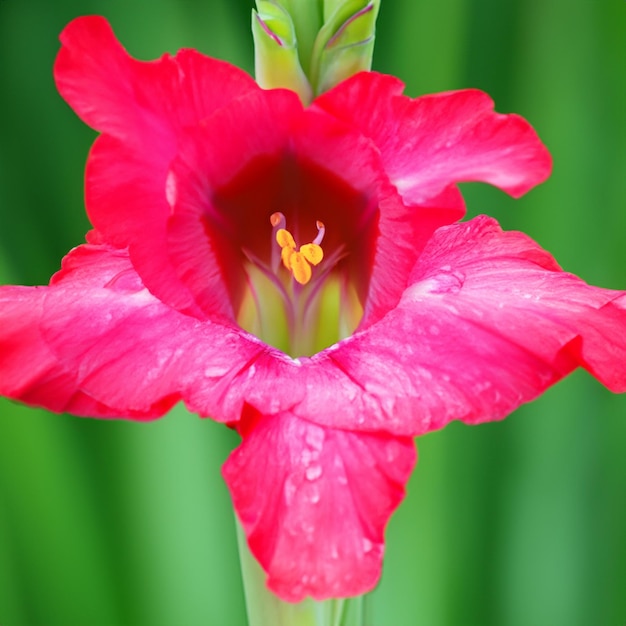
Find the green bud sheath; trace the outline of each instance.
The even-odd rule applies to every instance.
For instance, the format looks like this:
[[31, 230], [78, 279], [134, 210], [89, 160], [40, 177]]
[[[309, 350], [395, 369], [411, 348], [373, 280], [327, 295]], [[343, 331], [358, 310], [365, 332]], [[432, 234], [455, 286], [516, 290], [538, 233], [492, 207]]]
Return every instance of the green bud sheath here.
[[257, 81], [263, 88], [288, 88], [298, 93], [303, 103], [308, 104], [313, 98], [358, 72], [370, 69], [375, 36], [375, 25], [381, 0], [257, 0], [257, 10], [253, 11], [252, 26], [255, 48], [255, 68]]
[[327, 19], [317, 38], [313, 57], [315, 65], [311, 74], [311, 79], [316, 94], [320, 94], [349, 77], [361, 71], [366, 71], [371, 69], [375, 35], [375, 26], [380, 4], [379, 0], [366, 1], [362, 0], [351, 0], [340, 2], [327, 2], [326, 5], [336, 5], [334, 11]]
[[312, 88], [300, 64], [296, 31], [289, 12], [278, 3], [271, 1], [257, 0], [257, 10], [252, 10], [252, 30], [255, 48], [255, 74], [258, 84], [264, 88], [287, 88], [297, 93], [300, 97], [303, 103], [308, 104], [312, 99]]

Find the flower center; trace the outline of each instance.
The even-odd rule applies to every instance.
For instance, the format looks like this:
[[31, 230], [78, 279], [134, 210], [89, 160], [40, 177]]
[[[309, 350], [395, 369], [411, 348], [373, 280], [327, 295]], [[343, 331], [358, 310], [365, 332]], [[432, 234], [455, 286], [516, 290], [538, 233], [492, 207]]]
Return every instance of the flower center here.
[[219, 269], [227, 285], [236, 321], [240, 327], [293, 357], [312, 355], [351, 334], [361, 319], [369, 285], [369, 275], [373, 261], [372, 253], [377, 233], [377, 196], [300, 155], [284, 153], [254, 158], [226, 184], [211, 191], [205, 227], [218, 256]]

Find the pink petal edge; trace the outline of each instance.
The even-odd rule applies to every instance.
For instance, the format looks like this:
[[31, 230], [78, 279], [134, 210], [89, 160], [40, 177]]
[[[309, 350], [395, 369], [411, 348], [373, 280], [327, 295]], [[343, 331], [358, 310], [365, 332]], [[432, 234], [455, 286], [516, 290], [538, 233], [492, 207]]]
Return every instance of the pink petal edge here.
[[317, 99], [314, 105], [339, 118], [344, 119], [373, 140], [380, 150], [385, 168], [407, 204], [421, 204], [454, 182], [481, 181], [491, 183], [515, 197], [519, 197], [548, 177], [552, 166], [551, 156], [528, 122], [516, 115], [504, 115], [493, 112], [493, 102], [487, 94], [477, 90], [467, 90], [429, 95], [413, 99], [400, 95], [401, 82], [374, 72], [363, 72], [348, 79]]

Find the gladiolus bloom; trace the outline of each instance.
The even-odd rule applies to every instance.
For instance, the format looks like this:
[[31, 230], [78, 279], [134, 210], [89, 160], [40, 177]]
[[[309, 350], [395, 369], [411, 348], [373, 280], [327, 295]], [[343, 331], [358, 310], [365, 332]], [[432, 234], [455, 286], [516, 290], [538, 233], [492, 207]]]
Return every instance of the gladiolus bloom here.
[[626, 293], [593, 287], [562, 271], [549, 254], [522, 233], [502, 231], [494, 220], [483, 216], [461, 224], [465, 206], [455, 183], [484, 180], [517, 197], [548, 177], [551, 159], [529, 124], [517, 116], [497, 114], [485, 93], [470, 90], [409, 99], [394, 77], [364, 71], [337, 85], [305, 108], [290, 90], [263, 90], [242, 70], [189, 49], [150, 63], [129, 58], [102, 17], [84, 17], [65, 29], [54, 73], [60, 93], [83, 120], [101, 133], [88, 156], [85, 205], [94, 228], [84, 244], [70, 252], [48, 287], [0, 287], [0, 394], [32, 404], [85, 416], [154, 419], [182, 400], [189, 410], [235, 427], [243, 440], [224, 465], [224, 475], [252, 552], [267, 573], [269, 587], [287, 601], [359, 595], [373, 588], [380, 575], [385, 524], [400, 501], [416, 458], [413, 437], [442, 427], [455, 418], [471, 424], [502, 418], [581, 365], [613, 391], [626, 391]]

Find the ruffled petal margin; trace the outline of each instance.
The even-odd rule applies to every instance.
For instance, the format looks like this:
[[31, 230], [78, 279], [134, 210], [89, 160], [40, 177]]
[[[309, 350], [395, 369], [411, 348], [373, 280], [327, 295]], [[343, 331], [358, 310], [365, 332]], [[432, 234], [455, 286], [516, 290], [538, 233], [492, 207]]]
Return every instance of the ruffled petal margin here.
[[[297, 602], [311, 595], [315, 600], [360, 595], [371, 590], [379, 580], [384, 549], [384, 529], [389, 518], [404, 496], [406, 483], [416, 460], [415, 446], [411, 438], [398, 438], [383, 434], [369, 434], [324, 428], [288, 414], [283, 414], [259, 419], [244, 437], [243, 443], [232, 453], [223, 468], [223, 474], [231, 492], [236, 511], [247, 535], [251, 550], [268, 574], [267, 585], [286, 601]], [[254, 411], [248, 409], [251, 419], [255, 421]]]
[[455, 182], [480, 181], [495, 185], [516, 198], [549, 177], [552, 163], [550, 155], [528, 122], [516, 115], [504, 115], [493, 112], [494, 103], [488, 95], [478, 90], [467, 90], [429, 95], [413, 99], [401, 95], [403, 84], [396, 78], [371, 72], [363, 72], [350, 78], [316, 99], [313, 106], [345, 120], [373, 140], [380, 150], [385, 169], [407, 204], [422, 204]]
[[115, 36], [108, 21], [100, 16], [83, 16], [75, 19], [66, 26], [60, 37], [62, 45], [55, 62], [54, 75], [59, 92], [83, 121], [95, 129], [113, 136], [137, 147], [154, 149], [160, 147], [145, 140], [150, 136], [164, 139], [178, 136], [185, 128], [197, 124], [216, 110], [243, 94], [260, 89], [253, 78], [240, 69], [226, 62], [206, 56], [192, 49], [183, 49], [174, 56], [166, 54], [156, 61], [139, 61], [129, 56]]

